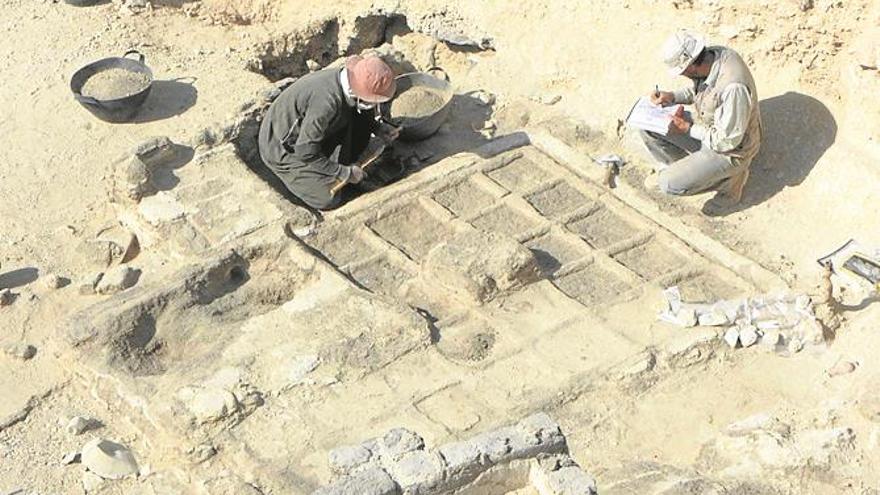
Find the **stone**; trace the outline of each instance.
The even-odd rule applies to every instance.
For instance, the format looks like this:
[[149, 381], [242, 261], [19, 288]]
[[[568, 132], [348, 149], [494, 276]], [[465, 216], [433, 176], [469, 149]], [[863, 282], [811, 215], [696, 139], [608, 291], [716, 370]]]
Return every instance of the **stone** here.
[[758, 342], [759, 335], [756, 327], [752, 325], [748, 325], [743, 327], [739, 331], [739, 339], [742, 347], [746, 348], [751, 346]]
[[738, 343], [739, 343], [740, 335], [739, 331], [735, 328], [729, 328], [724, 335], [724, 340], [730, 348], [736, 348]]
[[114, 224], [104, 228], [99, 231], [92, 242], [95, 246], [95, 251], [96, 261], [103, 262], [106, 267], [115, 264], [127, 263], [136, 257], [140, 251], [140, 244], [136, 235], [118, 224]]
[[310, 72], [314, 72], [320, 70], [321, 70], [321, 65], [316, 61], [312, 59], [310, 59], [306, 61], [306, 65], [308, 69]]
[[86, 493], [92, 493], [97, 491], [102, 487], [100, 486], [104, 483], [104, 479], [92, 472], [87, 471], [83, 473], [82, 482], [83, 488]]
[[720, 310], [713, 310], [700, 314], [698, 317], [698, 323], [702, 326], [719, 326], [728, 325], [730, 322], [725, 313]]
[[316, 490], [312, 495], [396, 495], [400, 494], [399, 487], [387, 472], [380, 468], [376, 467], [351, 475], [343, 477], [330, 485]]
[[10, 305], [15, 300], [15, 296], [10, 289], [6, 288], [1, 290], [0, 291], [0, 307]]
[[535, 95], [530, 99], [543, 105], [552, 106], [562, 100], [562, 96], [558, 94], [538, 94], [540, 95]]
[[36, 355], [37, 351], [35, 346], [28, 344], [17, 343], [15, 344], [8, 344], [3, 347], [3, 352], [12, 357], [23, 360], [30, 360]]
[[476, 478], [483, 469], [481, 452], [476, 443], [471, 441], [462, 441], [444, 445], [438, 449], [440, 453], [446, 461], [447, 469], [447, 478], [455, 478], [460, 479], [464, 483]]
[[346, 446], [337, 448], [330, 451], [329, 456], [329, 464], [332, 471], [337, 474], [351, 474], [358, 468], [368, 463], [372, 457], [372, 452], [360, 444], [353, 446]]
[[784, 437], [789, 436], [791, 429], [789, 425], [783, 423], [773, 416], [768, 413], [760, 413], [748, 417], [742, 420], [729, 424], [724, 430], [727, 435], [733, 437], [745, 436], [757, 431], [761, 431], [774, 432]]
[[403, 455], [398, 461], [387, 466], [388, 472], [405, 493], [432, 493], [444, 480], [445, 464], [442, 457], [438, 453], [421, 450], [416, 450]]
[[68, 465], [81, 462], [81, 452], [70, 452], [63, 457], [61, 461], [62, 465]]
[[390, 461], [396, 461], [405, 454], [414, 451], [424, 449], [425, 444], [423, 438], [416, 433], [405, 428], [396, 428], [387, 432], [379, 442], [379, 452], [381, 457]]
[[69, 434], [74, 435], [79, 435], [88, 430], [94, 423], [92, 419], [80, 416], [74, 416], [66, 423], [65, 429]]
[[595, 495], [598, 493], [595, 479], [590, 476], [579, 467], [575, 466], [567, 466], [546, 474], [543, 478], [545, 489], [540, 491], [540, 493], [549, 493], [555, 495]]
[[222, 420], [236, 413], [239, 409], [240, 405], [235, 395], [227, 390], [215, 387], [186, 388], [180, 395], [184, 400], [189, 411], [195, 418], [196, 422], [200, 424], [210, 423]]
[[320, 363], [318, 356], [314, 355], [307, 355], [297, 357], [289, 364], [288, 377], [292, 385], [298, 385], [304, 382], [306, 378], [306, 376], [316, 369]]
[[536, 445], [540, 444], [545, 445], [564, 444], [565, 440], [562, 434], [560, 427], [548, 414], [542, 412], [530, 416], [517, 423], [516, 428], [525, 438], [528, 445]]
[[49, 290], [59, 289], [69, 284], [70, 282], [69, 280], [56, 274], [49, 273], [43, 276], [41, 280], [43, 287]]
[[511, 442], [511, 438], [517, 434], [516, 430], [511, 427], [504, 427], [475, 436], [471, 440], [479, 451], [484, 462], [493, 464], [512, 459], [511, 453], [512, 451]]
[[99, 294], [106, 295], [110, 295], [118, 293], [134, 286], [137, 282], [142, 272], [138, 269], [123, 265], [115, 268], [106, 272], [95, 287], [95, 291]]
[[795, 354], [799, 352], [803, 349], [804, 345], [803, 341], [797, 336], [793, 336], [788, 342], [786, 346], [787, 352], [791, 355]]
[[132, 157], [127, 162], [122, 172], [122, 176], [123, 190], [116, 189], [118, 195], [126, 197], [131, 200], [137, 202], [143, 198], [156, 192], [156, 188], [152, 181], [152, 176], [147, 166], [143, 161], [136, 157]]
[[452, 238], [436, 246], [428, 252], [423, 264], [423, 277], [433, 285], [439, 285], [457, 296], [480, 303], [488, 302], [500, 294], [510, 291], [536, 281], [540, 278], [540, 268], [532, 252], [511, 238], [497, 233], [478, 230], [469, 230], [464, 232], [453, 234]]
[[834, 377], [851, 373], [855, 371], [857, 367], [856, 363], [848, 361], [840, 361], [826, 371], [829, 377]]
[[77, 289], [79, 294], [84, 295], [92, 295], [96, 293], [95, 290], [98, 284], [104, 275], [104, 272], [98, 272], [86, 276], [76, 283]]
[[133, 156], [152, 169], [158, 166], [171, 165], [174, 161], [178, 159], [178, 150], [176, 145], [167, 136], [160, 136], [146, 140], [135, 147], [132, 151]]
[[775, 352], [779, 350], [780, 347], [784, 345], [784, 339], [782, 333], [777, 329], [768, 329], [763, 331], [759, 344], [764, 349], [771, 352]]
[[86, 443], [82, 450], [82, 463], [88, 470], [104, 479], [120, 479], [130, 475], [138, 474], [138, 465], [133, 455], [127, 447], [106, 439], [97, 438]]

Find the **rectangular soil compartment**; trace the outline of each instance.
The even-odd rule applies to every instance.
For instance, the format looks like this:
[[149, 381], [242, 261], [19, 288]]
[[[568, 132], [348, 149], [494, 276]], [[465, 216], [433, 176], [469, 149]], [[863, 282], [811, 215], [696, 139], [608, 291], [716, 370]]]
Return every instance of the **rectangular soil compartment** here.
[[589, 203], [588, 198], [583, 194], [572, 186], [567, 182], [562, 182], [549, 189], [529, 196], [527, 199], [531, 205], [543, 215], [554, 218], [570, 213]]
[[507, 165], [498, 169], [488, 172], [488, 176], [496, 182], [508, 190], [521, 193], [532, 189], [555, 178], [547, 169], [528, 157], [522, 157], [513, 161]]
[[494, 197], [471, 179], [468, 179], [446, 188], [435, 194], [433, 199], [456, 215], [462, 215], [468, 212], [476, 211], [486, 207], [493, 202]]
[[354, 262], [368, 258], [376, 254], [375, 250], [362, 240], [356, 229], [349, 230], [351, 226], [347, 225], [327, 230], [319, 231], [318, 235], [311, 239], [306, 238], [309, 246], [320, 252], [337, 267], [344, 266]]
[[574, 241], [566, 239], [563, 235], [552, 233], [537, 238], [530, 241], [525, 244], [533, 253], [544, 275], [550, 277], [563, 266], [574, 261], [589, 255], [589, 248], [575, 243], [581, 241]]
[[613, 256], [616, 260], [639, 275], [646, 280], [651, 280], [666, 273], [694, 264], [672, 249], [655, 239], [645, 244], [623, 252]]
[[612, 273], [592, 263], [584, 269], [567, 275], [553, 282], [555, 286], [568, 296], [587, 306], [612, 300], [616, 297], [630, 288], [627, 284]]
[[487, 231], [493, 231], [509, 235], [514, 238], [523, 233], [538, 226], [539, 222], [529, 217], [507, 204], [502, 205], [475, 219], [471, 222], [474, 227]]
[[580, 236], [592, 246], [598, 249], [602, 249], [621, 241], [631, 238], [638, 233], [637, 229], [618, 215], [603, 206], [591, 215], [571, 222], [566, 225], [569, 230]]
[[377, 234], [402, 251], [413, 260], [420, 261], [432, 247], [439, 243], [451, 234], [451, 229], [432, 215], [418, 203], [412, 203], [374, 222], [370, 226]]
[[684, 302], [714, 302], [721, 299], [733, 299], [744, 295], [745, 291], [727, 283], [719, 279], [716, 275], [709, 273], [705, 273], [693, 278], [680, 282], [678, 286]]
[[392, 296], [396, 295], [396, 290], [407, 280], [411, 278], [411, 274], [405, 270], [391, 262], [383, 256], [367, 263], [356, 266], [350, 270], [350, 274], [358, 283], [372, 292], [388, 296]]

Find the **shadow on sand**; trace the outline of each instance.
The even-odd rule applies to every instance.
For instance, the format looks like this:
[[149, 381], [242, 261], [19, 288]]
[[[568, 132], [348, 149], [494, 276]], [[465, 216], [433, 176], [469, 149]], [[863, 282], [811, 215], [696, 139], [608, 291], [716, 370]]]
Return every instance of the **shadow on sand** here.
[[829, 109], [820, 101], [810, 96], [795, 92], [787, 93], [760, 101], [764, 132], [761, 150], [751, 166], [751, 173], [741, 202], [737, 205], [725, 208], [710, 200], [702, 209], [709, 216], [725, 216], [765, 202], [786, 188], [800, 185], [806, 178], [829, 147], [836, 141], [837, 124]]

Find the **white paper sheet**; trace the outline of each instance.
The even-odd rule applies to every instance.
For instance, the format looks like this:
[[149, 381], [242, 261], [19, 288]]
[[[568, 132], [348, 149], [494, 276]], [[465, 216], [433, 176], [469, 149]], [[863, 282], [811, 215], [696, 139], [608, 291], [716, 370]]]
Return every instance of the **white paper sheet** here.
[[627, 124], [636, 128], [657, 133], [663, 135], [667, 135], [669, 124], [679, 105], [672, 105], [667, 107], [663, 107], [652, 104], [648, 98], [643, 96], [639, 98], [631, 110], [627, 118]]

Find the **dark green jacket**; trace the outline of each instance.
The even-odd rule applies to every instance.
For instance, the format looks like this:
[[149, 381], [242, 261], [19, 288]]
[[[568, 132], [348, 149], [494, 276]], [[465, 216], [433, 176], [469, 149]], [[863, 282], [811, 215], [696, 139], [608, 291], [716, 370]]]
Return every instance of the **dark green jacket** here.
[[271, 105], [262, 122], [259, 137], [259, 148], [262, 159], [271, 167], [293, 172], [305, 169], [325, 176], [336, 176], [340, 168], [339, 164], [329, 158], [332, 151], [322, 144], [346, 131], [357, 111], [348, 104], [339, 77], [341, 69], [325, 69], [304, 76], [285, 89]]

